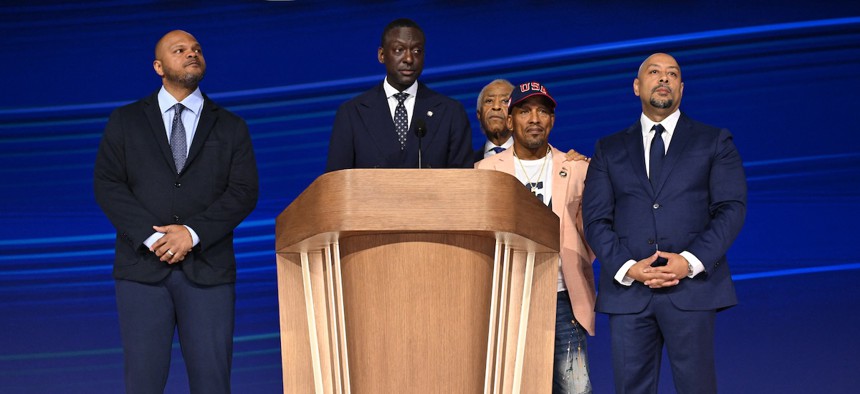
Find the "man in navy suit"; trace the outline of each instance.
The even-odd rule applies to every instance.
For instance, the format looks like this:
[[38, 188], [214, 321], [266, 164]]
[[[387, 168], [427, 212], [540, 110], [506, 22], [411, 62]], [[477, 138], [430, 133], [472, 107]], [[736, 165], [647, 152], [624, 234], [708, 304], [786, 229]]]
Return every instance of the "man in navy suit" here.
[[[336, 114], [330, 140], [326, 171], [354, 168], [419, 168], [419, 143], [422, 168], [470, 168], [473, 164], [473, 152], [471, 148], [471, 130], [467, 115], [461, 103], [436, 92], [417, 80], [423, 70], [425, 40], [423, 31], [414, 21], [407, 19], [398, 19], [388, 24], [383, 32], [377, 59], [386, 66], [387, 76], [382, 83], [341, 105]], [[415, 133], [417, 126], [422, 124], [426, 134], [419, 140]]]
[[108, 121], [95, 163], [94, 186], [96, 200], [116, 229], [114, 276], [125, 365], [125, 384], [127, 393], [162, 393], [167, 382], [174, 332], [177, 328], [191, 393], [229, 393], [234, 320], [236, 264], [233, 248], [233, 231], [255, 207], [258, 194], [257, 171], [250, 137], [245, 121], [217, 105], [202, 94], [198, 86], [205, 74], [206, 66], [200, 45], [192, 35], [178, 30], [168, 33], [157, 42], [153, 67], [162, 80], [163, 88], [148, 97], [115, 110]]
[[657, 53], [643, 61], [633, 85], [634, 93], [641, 98], [642, 108], [640, 119], [629, 128], [598, 140], [587, 174], [583, 202], [583, 212], [587, 241], [596, 253], [601, 266], [596, 311], [609, 314], [616, 393], [656, 393], [662, 350], [665, 345], [671, 365], [676, 390], [680, 393], [715, 393], [714, 336], [715, 313], [738, 303], [725, 254], [743, 226], [746, 209], [746, 182], [742, 162], [728, 130], [709, 126], [690, 119], [678, 110], [684, 87], [678, 62], [670, 55]]

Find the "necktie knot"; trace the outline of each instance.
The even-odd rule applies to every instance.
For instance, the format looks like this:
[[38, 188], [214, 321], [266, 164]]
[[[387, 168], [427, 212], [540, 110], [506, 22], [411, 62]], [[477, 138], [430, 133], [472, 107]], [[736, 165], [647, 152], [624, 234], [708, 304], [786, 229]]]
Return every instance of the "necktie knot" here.
[[489, 149], [493, 151], [497, 154], [500, 153], [506, 150], [505, 148], [501, 147], [492, 147], [494, 148]]
[[398, 101], [398, 104], [403, 104], [404, 101], [408, 98], [409, 94], [409, 93], [404, 92], [400, 92], [393, 95], [395, 99], [399, 100]]

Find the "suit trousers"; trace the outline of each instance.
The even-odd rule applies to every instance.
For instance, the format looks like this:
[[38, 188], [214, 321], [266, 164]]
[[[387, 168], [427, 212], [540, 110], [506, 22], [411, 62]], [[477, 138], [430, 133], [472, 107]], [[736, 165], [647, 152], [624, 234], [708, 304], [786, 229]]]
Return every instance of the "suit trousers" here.
[[644, 311], [633, 314], [610, 314], [609, 319], [616, 393], [621, 394], [657, 393], [657, 389], [664, 343], [671, 366], [676, 391], [681, 394], [690, 393], [703, 394], [716, 393], [716, 378], [714, 358], [714, 338], [715, 310], [691, 311], [678, 309], [665, 292], [656, 290]]
[[212, 286], [202, 286], [191, 282], [177, 265], [165, 279], [155, 284], [149, 284], [125, 280], [116, 280], [115, 287], [125, 366], [124, 370], [126, 393], [163, 393], [168, 378], [174, 332], [178, 329], [180, 345], [188, 376], [190, 393], [229, 393], [234, 323], [235, 297], [235, 287], [234, 283]]

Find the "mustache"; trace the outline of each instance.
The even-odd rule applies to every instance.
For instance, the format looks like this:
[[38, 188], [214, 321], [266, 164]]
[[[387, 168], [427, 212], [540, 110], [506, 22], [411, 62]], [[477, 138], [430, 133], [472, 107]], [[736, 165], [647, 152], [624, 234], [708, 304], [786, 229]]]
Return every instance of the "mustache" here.
[[657, 89], [663, 88], [667, 90], [671, 93], [673, 92], [672, 88], [667, 84], [661, 84], [663, 83], [657, 85], [657, 86], [652, 89], [652, 93], [656, 92]]

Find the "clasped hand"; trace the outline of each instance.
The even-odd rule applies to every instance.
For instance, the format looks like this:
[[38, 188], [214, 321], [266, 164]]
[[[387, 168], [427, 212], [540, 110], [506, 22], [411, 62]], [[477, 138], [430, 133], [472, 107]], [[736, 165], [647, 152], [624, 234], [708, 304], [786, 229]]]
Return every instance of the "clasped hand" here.
[[154, 242], [150, 250], [156, 254], [160, 260], [169, 264], [174, 264], [183, 261], [185, 257], [191, 250], [193, 242], [191, 234], [185, 226], [181, 225], [169, 225], [165, 226], [153, 226], [153, 229], [164, 234], [161, 238]]
[[[684, 257], [678, 254], [668, 252], [658, 251], [647, 258], [640, 260], [629, 269], [627, 276], [646, 285], [651, 288], [664, 288], [674, 286], [678, 284], [682, 278], [685, 278], [688, 272], [688, 262]], [[667, 259], [667, 264], [662, 266], [653, 267], [652, 264], [660, 257]]]

